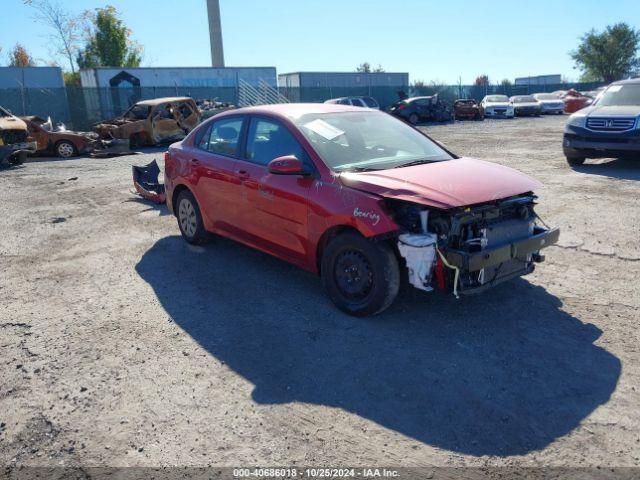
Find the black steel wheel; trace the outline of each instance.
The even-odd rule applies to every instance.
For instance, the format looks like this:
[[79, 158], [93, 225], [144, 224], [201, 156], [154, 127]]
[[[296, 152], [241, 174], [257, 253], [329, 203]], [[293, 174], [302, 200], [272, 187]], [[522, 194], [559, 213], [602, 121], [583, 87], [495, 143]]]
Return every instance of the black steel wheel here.
[[324, 250], [321, 263], [321, 275], [324, 287], [328, 295], [337, 307], [351, 315], [358, 316], [374, 315], [388, 308], [396, 297], [399, 289], [400, 277], [398, 262], [390, 246], [383, 242], [373, 242], [354, 232], [340, 234], [334, 238]]

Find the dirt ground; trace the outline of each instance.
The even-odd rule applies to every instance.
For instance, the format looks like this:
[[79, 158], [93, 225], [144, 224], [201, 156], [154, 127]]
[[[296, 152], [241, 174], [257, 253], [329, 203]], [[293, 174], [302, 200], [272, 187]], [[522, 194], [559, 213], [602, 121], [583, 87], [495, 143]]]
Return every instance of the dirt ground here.
[[424, 128], [458, 154], [479, 157], [513, 167], [542, 180], [538, 211], [548, 224], [562, 228], [560, 245], [546, 249], [547, 261], [533, 274], [468, 299], [407, 290], [387, 312], [373, 319], [355, 319], [339, 313], [325, 296], [317, 278], [271, 257], [222, 239], [203, 247], [190, 247], [181, 240], [175, 219], [165, 210], [137, 198], [132, 192], [130, 165], [162, 159], [161, 149], [115, 159], [38, 159], [0, 173], [0, 465], [156, 466], [160, 465], [273, 466], [640, 466], [640, 247], [640, 163], [618, 160], [593, 161], [571, 170], [561, 154], [562, 117], [466, 122]]

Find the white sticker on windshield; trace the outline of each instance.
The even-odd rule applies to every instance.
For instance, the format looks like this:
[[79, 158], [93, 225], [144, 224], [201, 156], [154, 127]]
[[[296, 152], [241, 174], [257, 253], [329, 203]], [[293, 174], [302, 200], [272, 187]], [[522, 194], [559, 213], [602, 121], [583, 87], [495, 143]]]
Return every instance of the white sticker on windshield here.
[[323, 137], [328, 140], [333, 140], [338, 137], [344, 134], [345, 132], [339, 129], [320, 119], [317, 119], [303, 125], [307, 128]]
[[614, 92], [614, 93], [619, 91], [622, 89], [622, 85], [615, 85], [608, 88], [607, 92]]

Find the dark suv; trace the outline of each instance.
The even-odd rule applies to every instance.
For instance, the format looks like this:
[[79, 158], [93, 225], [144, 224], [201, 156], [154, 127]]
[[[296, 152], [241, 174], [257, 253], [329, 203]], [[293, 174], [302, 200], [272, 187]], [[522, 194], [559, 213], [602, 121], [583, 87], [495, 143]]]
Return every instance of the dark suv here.
[[629, 157], [640, 158], [640, 78], [611, 83], [592, 105], [571, 115], [565, 127], [563, 146], [564, 153], [570, 165], [582, 165], [586, 158], [606, 158]]
[[422, 121], [449, 121], [453, 119], [453, 113], [450, 105], [445, 102], [440, 100], [437, 94], [432, 96], [428, 96], [408, 98], [397, 102], [389, 108], [389, 113], [395, 116], [407, 121], [413, 125], [415, 125]]

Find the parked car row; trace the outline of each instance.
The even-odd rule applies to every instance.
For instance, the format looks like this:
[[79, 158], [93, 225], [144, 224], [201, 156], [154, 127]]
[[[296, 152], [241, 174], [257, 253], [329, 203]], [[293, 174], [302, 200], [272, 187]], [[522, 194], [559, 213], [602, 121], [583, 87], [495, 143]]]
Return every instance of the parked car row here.
[[[440, 99], [438, 95], [405, 98], [396, 102], [389, 107], [388, 112], [414, 125], [424, 121], [479, 120], [486, 118], [512, 118], [518, 116], [538, 116], [544, 114], [563, 114], [570, 104], [570, 111], [574, 111], [590, 103], [591, 98], [570, 91], [564, 92], [565, 100], [559, 94], [543, 93], [528, 95], [518, 95], [510, 97], [504, 95], [494, 94], [485, 96], [479, 104], [475, 99], [457, 99], [452, 105]], [[327, 100], [323, 103], [335, 104], [380, 109], [379, 103], [371, 97], [344, 97]]]

